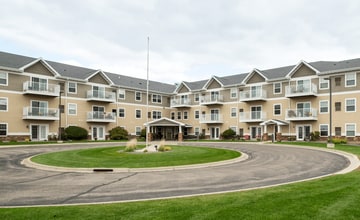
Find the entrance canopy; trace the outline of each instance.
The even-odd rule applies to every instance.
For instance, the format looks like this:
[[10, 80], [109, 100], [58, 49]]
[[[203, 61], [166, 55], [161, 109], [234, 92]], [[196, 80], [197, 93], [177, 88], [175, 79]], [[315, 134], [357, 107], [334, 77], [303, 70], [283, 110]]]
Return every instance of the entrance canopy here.
[[172, 127], [185, 126], [187, 125], [181, 122], [177, 121], [164, 117], [162, 117], [162, 118], [151, 121], [144, 124], [147, 128], [148, 126], [152, 127], [155, 126], [168, 127]]
[[[159, 119], [158, 119], [148, 122], [144, 124], [146, 126], [147, 130], [147, 134], [149, 138], [150, 140], [155, 139], [162, 139], [164, 138], [168, 140], [175, 140], [182, 141], [183, 139], [183, 135], [182, 128], [185, 127], [191, 127], [191, 125], [188, 125], [181, 122], [177, 121], [164, 117]], [[150, 136], [148, 134], [151, 133]]]
[[275, 119], [272, 119], [265, 121], [259, 124], [263, 126], [272, 125], [276, 125], [280, 126], [284, 125], [288, 125], [289, 123], [287, 122]]

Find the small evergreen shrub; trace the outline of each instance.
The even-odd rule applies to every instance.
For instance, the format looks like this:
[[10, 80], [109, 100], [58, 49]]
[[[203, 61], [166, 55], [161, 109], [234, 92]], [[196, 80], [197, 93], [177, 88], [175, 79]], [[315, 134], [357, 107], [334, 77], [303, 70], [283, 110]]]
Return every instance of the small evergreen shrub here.
[[347, 144], [347, 140], [343, 138], [335, 138], [331, 140], [333, 141], [332, 142], [335, 144]]
[[225, 139], [231, 139], [235, 137], [236, 133], [235, 131], [229, 128], [230, 129], [225, 130], [222, 134], [222, 137]]
[[85, 129], [81, 127], [75, 126], [70, 126], [66, 128], [65, 129], [65, 134], [63, 138], [65, 138], [71, 140], [83, 140], [88, 138], [88, 131]]
[[312, 141], [316, 141], [320, 139], [320, 132], [318, 131], [313, 131], [315, 132], [311, 132], [310, 136], [310, 140]]
[[109, 131], [111, 141], [112, 140], [128, 140], [128, 132], [127, 130], [119, 126], [114, 128]]

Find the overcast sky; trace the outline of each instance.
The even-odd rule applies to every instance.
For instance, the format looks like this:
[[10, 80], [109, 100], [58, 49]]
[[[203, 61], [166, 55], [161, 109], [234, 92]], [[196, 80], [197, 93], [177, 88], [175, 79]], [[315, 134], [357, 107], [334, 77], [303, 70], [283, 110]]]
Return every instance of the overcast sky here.
[[146, 79], [147, 36], [150, 38], [150, 79], [170, 83], [208, 79], [213, 75], [220, 76], [250, 72], [253, 68], [264, 69], [296, 64], [301, 60], [310, 61], [328, 60], [332, 61], [356, 58], [360, 58], [360, 0], [354, 0], [306, 0], [300, 1], [292, 0], [131, 0], [0, 0], [0, 50], [7, 52], [92, 68]]

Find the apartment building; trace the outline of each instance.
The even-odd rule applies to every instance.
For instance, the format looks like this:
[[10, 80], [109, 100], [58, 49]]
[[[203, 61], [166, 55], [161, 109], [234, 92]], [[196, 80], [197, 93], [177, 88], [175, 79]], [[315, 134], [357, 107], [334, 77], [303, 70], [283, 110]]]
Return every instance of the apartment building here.
[[[264, 70], [254, 69], [247, 73], [219, 77], [213, 76], [208, 79], [199, 81], [184, 81], [176, 85], [151, 81], [147, 90], [147, 80], [93, 69], [69, 65], [39, 58], [28, 57], [4, 52], [0, 52], [0, 140], [47, 140], [58, 137], [59, 131], [73, 124], [88, 129], [90, 140], [103, 140], [107, 138], [109, 130], [118, 126], [124, 127], [132, 136], [138, 136], [143, 128], [147, 128], [150, 139], [162, 138], [175, 140], [202, 135], [210, 139], [220, 139], [222, 132], [230, 128], [245, 139], [286, 139], [290, 137], [297, 140], [307, 140], [311, 132], [319, 131], [321, 138], [326, 139], [330, 134], [330, 109], [332, 109], [332, 136], [347, 138], [351, 141], [357, 141], [360, 136], [357, 126], [360, 122], [360, 118], [357, 118], [357, 101], [360, 97], [358, 81], [360, 69], [360, 59], [338, 61], [300, 62], [294, 65]], [[332, 103], [330, 107], [330, 88]]]

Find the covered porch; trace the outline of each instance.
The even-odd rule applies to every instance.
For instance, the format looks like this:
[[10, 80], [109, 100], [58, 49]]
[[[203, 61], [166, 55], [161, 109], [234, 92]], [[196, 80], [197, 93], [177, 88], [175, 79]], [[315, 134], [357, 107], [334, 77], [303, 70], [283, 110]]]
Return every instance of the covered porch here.
[[281, 127], [289, 125], [289, 123], [285, 121], [274, 119], [269, 119], [271, 120], [267, 120], [259, 124], [262, 126], [263, 126], [263, 141], [270, 141], [268, 140], [277, 141], [281, 141], [282, 137], [282, 131]]
[[149, 141], [160, 140], [162, 139], [176, 141], [182, 142], [184, 137], [184, 128], [188, 127], [192, 127], [181, 122], [170, 119], [165, 117], [159, 119], [158, 119], [148, 122], [144, 124], [146, 128], [146, 133], [148, 140]]

